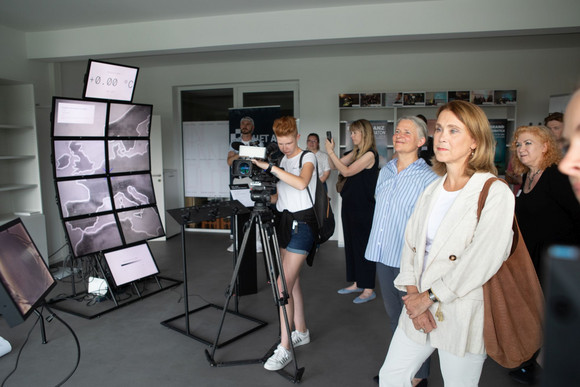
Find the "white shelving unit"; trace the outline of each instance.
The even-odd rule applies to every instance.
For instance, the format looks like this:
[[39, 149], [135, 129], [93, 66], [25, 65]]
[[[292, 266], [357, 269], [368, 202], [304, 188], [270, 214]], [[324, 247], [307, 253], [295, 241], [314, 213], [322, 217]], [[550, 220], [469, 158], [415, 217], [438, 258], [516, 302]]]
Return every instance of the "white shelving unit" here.
[[48, 261], [46, 235], [46, 227], [42, 207], [36, 126], [34, 92], [32, 84], [20, 84], [5, 80], [0, 80], [0, 225], [18, 217], [22, 219], [33, 239], [46, 261]]

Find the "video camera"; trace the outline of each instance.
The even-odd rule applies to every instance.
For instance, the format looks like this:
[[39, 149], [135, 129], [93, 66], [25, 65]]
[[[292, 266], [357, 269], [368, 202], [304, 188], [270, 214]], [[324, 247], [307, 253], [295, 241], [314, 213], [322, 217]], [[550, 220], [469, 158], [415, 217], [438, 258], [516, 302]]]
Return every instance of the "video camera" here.
[[251, 179], [250, 188], [251, 199], [255, 202], [261, 202], [265, 203], [269, 202], [271, 194], [275, 193], [275, 186], [278, 179], [273, 175], [263, 170], [252, 163], [251, 159], [258, 159], [267, 161], [274, 165], [278, 165], [283, 155], [280, 151], [276, 143], [270, 143], [267, 147], [238, 145], [239, 144], [231, 144], [234, 149], [239, 146], [239, 154], [240, 158], [233, 161], [232, 166], [232, 176], [235, 178], [245, 178], [247, 177]]

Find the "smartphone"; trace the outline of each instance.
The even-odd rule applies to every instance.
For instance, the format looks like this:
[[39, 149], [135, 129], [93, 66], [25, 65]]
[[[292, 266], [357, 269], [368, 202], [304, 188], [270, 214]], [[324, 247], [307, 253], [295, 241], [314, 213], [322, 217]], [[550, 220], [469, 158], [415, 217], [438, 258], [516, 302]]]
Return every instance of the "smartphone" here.
[[332, 135], [331, 131], [327, 131], [326, 134], [327, 139], [330, 141], [332, 140]]

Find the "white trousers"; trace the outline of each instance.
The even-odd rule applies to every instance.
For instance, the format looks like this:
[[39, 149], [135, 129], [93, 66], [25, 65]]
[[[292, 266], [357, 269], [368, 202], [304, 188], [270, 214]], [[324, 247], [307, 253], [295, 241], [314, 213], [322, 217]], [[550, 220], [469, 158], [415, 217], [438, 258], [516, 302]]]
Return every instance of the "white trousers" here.
[[[419, 344], [408, 338], [400, 326], [395, 332], [391, 341], [387, 355], [379, 374], [380, 387], [412, 387], [411, 381], [425, 360], [434, 352], [435, 348], [431, 346], [429, 338], [425, 344]], [[477, 387], [479, 381], [486, 355], [466, 353], [463, 357], [458, 356], [442, 350], [438, 350], [440, 365], [445, 387]]]

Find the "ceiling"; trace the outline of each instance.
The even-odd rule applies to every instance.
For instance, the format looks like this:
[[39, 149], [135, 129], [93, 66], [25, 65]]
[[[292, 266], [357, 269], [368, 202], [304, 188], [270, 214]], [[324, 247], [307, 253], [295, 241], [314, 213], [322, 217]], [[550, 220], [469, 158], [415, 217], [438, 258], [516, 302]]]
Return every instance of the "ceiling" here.
[[[346, 6], [353, 5], [353, 0], [91, 0], [2, 0], [0, 4], [0, 25], [24, 32], [52, 31], [86, 27], [166, 20], [239, 14], [295, 10]], [[420, 0], [357, 0], [356, 5], [394, 3], [408, 3]]]

